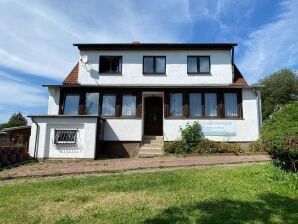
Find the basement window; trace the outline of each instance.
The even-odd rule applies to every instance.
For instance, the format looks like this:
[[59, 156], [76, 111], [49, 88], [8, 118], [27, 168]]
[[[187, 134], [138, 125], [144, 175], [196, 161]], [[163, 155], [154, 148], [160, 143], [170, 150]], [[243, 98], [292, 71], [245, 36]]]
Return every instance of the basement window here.
[[56, 128], [55, 132], [55, 136], [54, 143], [58, 145], [60, 144], [64, 144], [75, 145], [77, 144], [77, 130], [73, 130], [66, 129], [68, 130], [63, 129], [57, 130]]

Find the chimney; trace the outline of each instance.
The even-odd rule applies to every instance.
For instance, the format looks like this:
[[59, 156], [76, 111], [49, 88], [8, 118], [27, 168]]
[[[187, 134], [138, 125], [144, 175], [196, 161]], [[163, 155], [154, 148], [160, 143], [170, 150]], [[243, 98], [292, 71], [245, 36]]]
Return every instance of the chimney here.
[[140, 41], [136, 40], [135, 40], [131, 42], [133, 43], [132, 44], [136, 45], [140, 44]]

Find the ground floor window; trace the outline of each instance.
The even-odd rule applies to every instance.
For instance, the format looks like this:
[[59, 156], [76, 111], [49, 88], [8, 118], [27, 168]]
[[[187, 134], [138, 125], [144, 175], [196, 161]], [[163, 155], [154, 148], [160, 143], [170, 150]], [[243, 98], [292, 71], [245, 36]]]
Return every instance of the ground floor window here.
[[208, 117], [216, 117], [217, 115], [217, 94], [215, 93], [205, 93], [205, 116]]
[[54, 143], [58, 145], [61, 144], [72, 144], [72, 145], [76, 144], [77, 140], [77, 130], [55, 130], [55, 132]]
[[136, 95], [128, 94], [123, 94], [122, 97], [122, 116], [136, 116]]
[[190, 115], [192, 117], [198, 117], [202, 116], [202, 98], [201, 93], [190, 93], [189, 96]]
[[242, 103], [241, 90], [236, 89], [232, 90], [218, 89], [211, 90], [213, 89], [204, 90], [206, 89], [196, 90], [184, 90], [183, 93], [167, 92], [165, 94], [165, 117], [173, 118], [177, 117], [190, 118], [226, 119], [233, 118], [242, 118]]
[[64, 102], [63, 110], [63, 114], [68, 115], [77, 115], [78, 113], [79, 106], [80, 96], [79, 94], [66, 94]]
[[115, 110], [116, 106], [116, 95], [111, 95], [113, 94], [105, 95], [107, 94], [103, 95], [102, 102], [102, 111], [101, 115], [106, 116], [115, 116], [116, 108]]
[[224, 106], [225, 116], [228, 117], [236, 117], [238, 116], [237, 105], [237, 94], [235, 93], [224, 93]]
[[99, 112], [99, 93], [97, 92], [87, 92], [86, 95], [85, 110], [85, 114], [88, 115], [97, 115]]
[[171, 93], [170, 96], [170, 116], [178, 117], [183, 116], [183, 94], [181, 93]]

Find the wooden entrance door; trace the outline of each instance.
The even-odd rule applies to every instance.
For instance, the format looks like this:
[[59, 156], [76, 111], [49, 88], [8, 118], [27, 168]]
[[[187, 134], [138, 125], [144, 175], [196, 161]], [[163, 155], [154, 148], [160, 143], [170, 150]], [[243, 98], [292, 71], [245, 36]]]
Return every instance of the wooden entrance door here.
[[161, 136], [163, 135], [163, 102], [161, 97], [146, 97], [145, 99], [144, 112], [144, 135], [148, 135]]

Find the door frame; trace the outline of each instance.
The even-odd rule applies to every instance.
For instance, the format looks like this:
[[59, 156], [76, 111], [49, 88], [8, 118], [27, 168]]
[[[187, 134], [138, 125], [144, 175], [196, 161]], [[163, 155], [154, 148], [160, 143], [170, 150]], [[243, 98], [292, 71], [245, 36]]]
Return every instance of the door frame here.
[[158, 97], [162, 98], [162, 121], [163, 119], [162, 126], [162, 137], [164, 134], [164, 92], [159, 92], [147, 91], [143, 91], [142, 94], [142, 125], [142, 136], [144, 136], [144, 131], [145, 123], [144, 125], [145, 115], [145, 98], [148, 97]]

